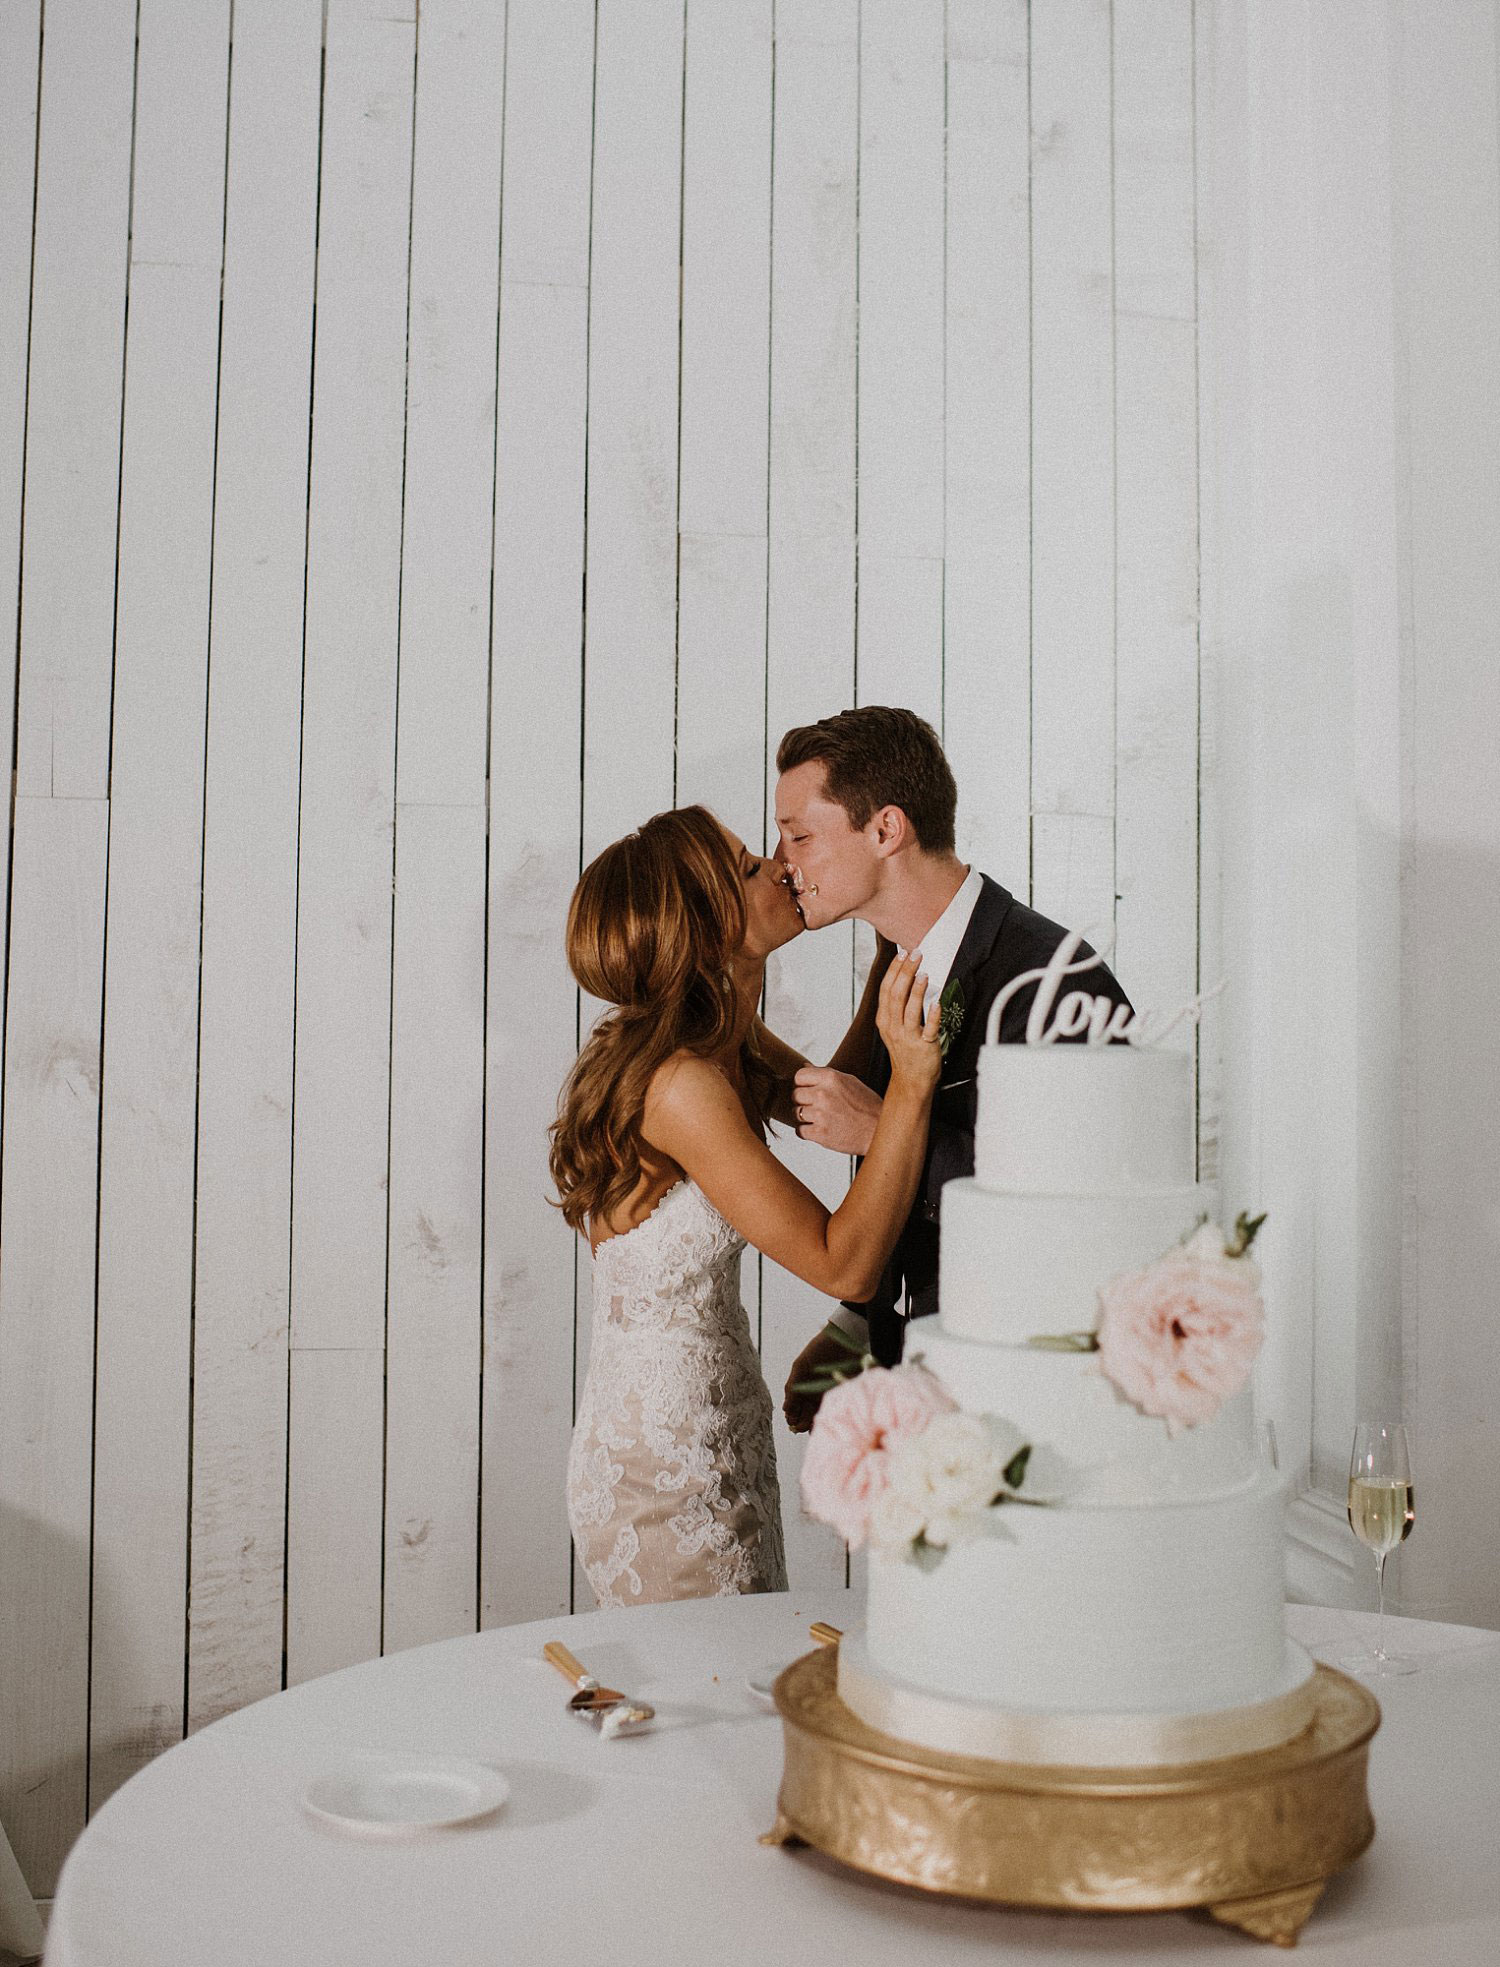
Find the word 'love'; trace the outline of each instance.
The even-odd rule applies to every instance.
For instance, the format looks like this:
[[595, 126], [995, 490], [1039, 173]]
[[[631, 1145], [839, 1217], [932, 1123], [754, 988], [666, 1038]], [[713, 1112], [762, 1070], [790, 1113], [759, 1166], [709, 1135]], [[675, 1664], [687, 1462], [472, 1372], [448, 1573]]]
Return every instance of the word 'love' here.
[[[1018, 973], [997, 995], [990, 1010], [986, 1035], [988, 1044], [996, 1044], [1002, 1015], [1012, 999], [1031, 984], [1038, 985], [1025, 1028], [1027, 1045], [1044, 1045], [1082, 1036], [1089, 1046], [1102, 1046], [1121, 1039], [1135, 1046], [1155, 1045], [1182, 1021], [1198, 1022], [1204, 1005], [1224, 989], [1223, 981], [1175, 1010], [1137, 1010], [1079, 989], [1057, 998], [1064, 979], [1097, 966], [1104, 958], [1097, 952], [1074, 961], [1085, 939], [1083, 932], [1073, 930], [1057, 945], [1046, 967]], [[1107, 951], [1112, 939], [1112, 931], [1099, 939]]]

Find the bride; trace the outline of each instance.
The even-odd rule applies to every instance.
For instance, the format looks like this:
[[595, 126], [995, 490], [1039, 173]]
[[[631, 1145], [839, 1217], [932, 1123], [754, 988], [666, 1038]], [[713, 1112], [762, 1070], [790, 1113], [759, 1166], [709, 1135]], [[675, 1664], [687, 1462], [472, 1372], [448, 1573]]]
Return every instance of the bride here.
[[937, 1008], [924, 1024], [916, 957], [875, 969], [835, 1065], [865, 1054], [877, 1028], [892, 1060], [892, 1077], [872, 1144], [845, 1198], [832, 1213], [770, 1153], [767, 1120], [793, 1121], [792, 1081], [803, 1060], [758, 1018], [766, 957], [802, 930], [795, 898], [778, 863], [752, 856], [703, 806], [663, 812], [603, 851], [581, 876], [567, 919], [567, 960], [582, 989], [618, 1007], [595, 1026], [566, 1082], [552, 1133], [551, 1169], [567, 1222], [587, 1236], [592, 1253], [593, 1339], [567, 1466], [567, 1507], [577, 1551], [601, 1607], [786, 1588], [769, 1397], [739, 1295], [739, 1255], [747, 1243], [833, 1298], [861, 1301], [873, 1291], [915, 1196], [940, 1061]]

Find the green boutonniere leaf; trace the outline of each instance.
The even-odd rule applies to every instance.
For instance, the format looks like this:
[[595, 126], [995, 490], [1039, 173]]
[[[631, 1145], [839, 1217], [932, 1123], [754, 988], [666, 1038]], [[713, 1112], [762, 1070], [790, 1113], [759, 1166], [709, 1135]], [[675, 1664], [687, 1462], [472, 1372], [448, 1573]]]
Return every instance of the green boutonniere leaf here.
[[939, 1047], [941, 1055], [945, 1058], [954, 1039], [962, 1027], [964, 1019], [965, 1005], [961, 987], [957, 979], [950, 979], [939, 998]]

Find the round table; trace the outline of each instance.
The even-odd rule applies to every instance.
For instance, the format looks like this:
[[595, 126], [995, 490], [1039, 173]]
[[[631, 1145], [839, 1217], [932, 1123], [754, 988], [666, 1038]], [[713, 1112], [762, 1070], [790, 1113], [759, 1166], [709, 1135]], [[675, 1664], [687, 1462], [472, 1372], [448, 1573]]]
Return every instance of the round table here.
[[[809, 1851], [762, 1847], [757, 1838], [772, 1825], [781, 1765], [781, 1723], [749, 1694], [746, 1678], [808, 1650], [811, 1619], [851, 1628], [862, 1615], [856, 1595], [828, 1590], [633, 1609], [516, 1626], [397, 1654], [307, 1683], [234, 1714], [157, 1758], [106, 1804], [72, 1850], [57, 1888], [46, 1955], [47, 1967], [396, 1967], [506, 1962], [665, 1967], [754, 1961], [904, 1967], [926, 1960], [1082, 1963], [1110, 1953], [1160, 1960], [1220, 1959], [1255, 1944], [1194, 1914], [1095, 1916], [1024, 1913], [936, 1899], [860, 1877]], [[1422, 1659], [1420, 1673], [1376, 1684], [1385, 1719], [1371, 1751], [1370, 1794], [1378, 1831], [1372, 1851], [1331, 1882], [1301, 1941], [1321, 1962], [1491, 1964], [1500, 1959], [1500, 1892], [1495, 1825], [1500, 1819], [1500, 1633], [1391, 1620], [1391, 1640]], [[382, 1843], [320, 1825], [299, 1804], [306, 1783], [352, 1754], [375, 1749], [463, 1755], [499, 1767], [512, 1784], [506, 1808], [484, 1822]], [[655, 1703], [659, 1717], [651, 1733], [607, 1742], [564, 1709], [568, 1688], [539, 1652], [558, 1636], [604, 1681]], [[1290, 1632], [1326, 1660], [1368, 1641], [1372, 1616], [1290, 1606]]]

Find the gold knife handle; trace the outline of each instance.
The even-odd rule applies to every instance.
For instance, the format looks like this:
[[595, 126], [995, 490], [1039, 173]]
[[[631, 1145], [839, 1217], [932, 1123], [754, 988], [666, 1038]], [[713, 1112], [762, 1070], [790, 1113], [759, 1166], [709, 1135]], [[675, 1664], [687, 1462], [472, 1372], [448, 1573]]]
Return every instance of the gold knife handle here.
[[575, 1686], [589, 1677], [585, 1669], [561, 1641], [547, 1642], [543, 1649], [543, 1657], [570, 1681]]
[[809, 1626], [810, 1636], [819, 1646], [836, 1646], [842, 1637], [842, 1630], [826, 1622], [818, 1621]]

